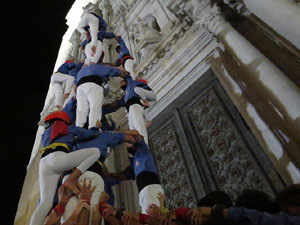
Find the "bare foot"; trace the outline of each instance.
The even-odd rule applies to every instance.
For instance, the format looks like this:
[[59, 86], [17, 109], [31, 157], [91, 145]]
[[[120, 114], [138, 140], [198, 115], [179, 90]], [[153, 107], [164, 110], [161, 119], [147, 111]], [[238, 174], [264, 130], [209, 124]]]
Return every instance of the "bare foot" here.
[[65, 93], [64, 96], [65, 100], [66, 99], [68, 98], [70, 94], [69, 93]]
[[70, 190], [76, 194], [76, 195], [79, 194], [80, 191], [77, 186], [77, 181], [75, 180], [72, 181], [66, 180], [63, 185], [64, 187]]
[[147, 128], [152, 125], [152, 121], [150, 120], [151, 121], [146, 121], [145, 125], [146, 127]]
[[143, 100], [143, 104], [145, 108], [151, 107], [150, 106], [150, 105], [148, 101], [147, 100]]

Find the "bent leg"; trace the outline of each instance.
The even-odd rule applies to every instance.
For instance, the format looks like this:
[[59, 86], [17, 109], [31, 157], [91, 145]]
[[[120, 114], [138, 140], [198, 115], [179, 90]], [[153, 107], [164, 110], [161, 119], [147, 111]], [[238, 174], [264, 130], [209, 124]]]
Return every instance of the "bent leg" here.
[[41, 174], [39, 175], [40, 191], [40, 202], [37, 208], [33, 214], [31, 220], [30, 225], [40, 225], [44, 223], [45, 218], [51, 209], [53, 204], [53, 200], [55, 195], [57, 185], [60, 175], [61, 174], [55, 174], [49, 175]]
[[134, 89], [135, 93], [137, 93], [140, 97], [141, 99], [151, 101], [156, 101], [156, 95], [153, 91], [147, 90], [143, 88], [139, 87], [135, 87]]
[[135, 104], [130, 106], [128, 116], [130, 130], [137, 130], [143, 137], [145, 142], [148, 144], [148, 137], [147, 130], [145, 124], [144, 115], [144, 111], [143, 107], [138, 104]]
[[104, 95], [103, 97], [103, 88], [97, 84], [91, 83], [90, 86], [89, 92], [87, 98], [88, 96], [88, 101], [90, 106], [89, 119], [89, 129], [96, 126], [98, 119], [100, 122], [102, 115], [102, 107]]
[[76, 96], [77, 100], [76, 117], [76, 126], [83, 127], [85, 124], [86, 123], [89, 110], [89, 105], [87, 97], [84, 90], [86, 87], [87, 89], [86, 84], [83, 84], [77, 88], [77, 94]]
[[136, 77], [133, 70], [134, 64], [134, 60], [132, 59], [127, 59], [124, 64], [124, 69], [128, 72], [129, 72], [133, 80], [137, 79], [136, 78]]

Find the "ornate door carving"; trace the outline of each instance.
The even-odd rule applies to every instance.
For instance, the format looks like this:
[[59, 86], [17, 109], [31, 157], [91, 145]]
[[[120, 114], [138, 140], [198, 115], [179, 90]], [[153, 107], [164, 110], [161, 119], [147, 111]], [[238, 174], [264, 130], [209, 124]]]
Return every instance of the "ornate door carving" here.
[[245, 188], [253, 188], [274, 194], [285, 185], [275, 170], [271, 162], [261, 148], [220, 84], [211, 71], [208, 71], [181, 96], [154, 119], [153, 124], [149, 130], [150, 146], [156, 158], [162, 184], [165, 188], [168, 207], [173, 208], [180, 206], [192, 207], [196, 204], [197, 200], [212, 190], [223, 190], [234, 198]]

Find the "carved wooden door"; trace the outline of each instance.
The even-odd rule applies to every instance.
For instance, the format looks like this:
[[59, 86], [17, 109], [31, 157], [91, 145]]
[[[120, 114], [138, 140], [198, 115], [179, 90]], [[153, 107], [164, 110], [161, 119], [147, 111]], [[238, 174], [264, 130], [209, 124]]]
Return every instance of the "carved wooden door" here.
[[165, 190], [167, 199], [166, 203], [168, 207], [173, 208], [179, 206], [194, 207], [199, 199], [209, 192], [215, 190], [223, 190], [234, 198], [245, 188], [252, 188], [264, 191], [272, 195], [282, 188], [284, 184], [266, 155], [243, 120], [220, 84], [211, 71], [202, 76], [199, 80], [189, 87], [187, 91], [171, 104], [153, 120], [153, 125], [149, 128], [150, 145], [156, 160], [162, 184]]

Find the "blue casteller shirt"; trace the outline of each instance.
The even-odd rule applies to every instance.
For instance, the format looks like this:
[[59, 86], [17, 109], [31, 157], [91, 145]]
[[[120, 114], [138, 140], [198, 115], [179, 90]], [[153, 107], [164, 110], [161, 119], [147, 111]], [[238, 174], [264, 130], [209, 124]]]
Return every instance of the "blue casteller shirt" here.
[[109, 77], [116, 77], [121, 75], [121, 70], [120, 70], [117, 68], [116, 68], [102, 64], [93, 64], [93, 65], [82, 67], [80, 71], [78, 73], [76, 79], [77, 82], [79, 82], [81, 78], [86, 77], [91, 75], [95, 75], [99, 76], [102, 80], [102, 82], [106, 82]]
[[98, 41], [99, 39], [102, 43], [103, 41], [104, 37], [106, 39], [111, 39], [115, 37], [113, 32], [99, 31], [98, 34]]
[[99, 149], [101, 153], [101, 158], [106, 158], [107, 156], [107, 147], [114, 147], [118, 145], [123, 144], [125, 140], [125, 134], [121, 133], [116, 133], [106, 132], [102, 132], [104, 133], [100, 133], [96, 138], [86, 141], [82, 142], [78, 142], [74, 147], [74, 150], [78, 150], [84, 148], [88, 148], [95, 147]]
[[231, 221], [240, 223], [246, 225], [299, 225], [300, 223], [300, 217], [296, 216], [290, 216], [283, 212], [281, 212], [277, 214], [271, 214], [264, 212], [260, 212], [256, 210], [252, 209], [240, 208], [229, 208], [228, 219]]
[[65, 106], [62, 110], [63, 111], [67, 113], [69, 117], [70, 121], [70, 124], [75, 124], [76, 116], [76, 108], [77, 100], [73, 98], [71, 98], [71, 99]]
[[118, 41], [120, 45], [119, 59], [121, 59], [126, 55], [130, 55], [129, 49], [127, 47], [124, 41], [121, 37], [119, 37], [119, 41]]
[[139, 97], [134, 90], [135, 87], [141, 87], [148, 90], [151, 90], [151, 88], [147, 85], [144, 83], [140, 81], [133, 80], [129, 73], [129, 75], [126, 75], [125, 80], [126, 78], [127, 85], [125, 91], [124, 100], [126, 104], [128, 100], [134, 97], [139, 98]]
[[76, 65], [72, 62], [68, 62], [63, 64], [58, 68], [58, 72], [65, 74], [69, 74], [70, 70], [74, 68], [75, 66]]
[[139, 96], [134, 92], [134, 88], [137, 87], [137, 82], [134, 80], [132, 78], [129, 73], [129, 75], [126, 75], [125, 80], [126, 78], [127, 85], [125, 91], [124, 100], [126, 104], [128, 100], [134, 97], [139, 98]]
[[152, 172], [156, 174], [158, 174], [155, 161], [153, 156], [144, 140], [136, 143], [137, 147], [137, 151], [135, 154], [133, 162], [135, 177], [137, 177], [140, 173], [145, 171]]
[[59, 137], [55, 139], [51, 142], [50, 139], [50, 137], [52, 129], [52, 125], [47, 129], [45, 130], [42, 136], [42, 146], [45, 147], [53, 143], [62, 143], [66, 144], [69, 148], [71, 151], [72, 149], [72, 148], [75, 143], [75, 137], [77, 141], [78, 140], [84, 139], [97, 137], [99, 134], [99, 130], [97, 129], [92, 129], [88, 130], [83, 128], [74, 126], [72, 125], [68, 126], [68, 134], [64, 136]]
[[84, 64], [84, 63], [79, 62], [79, 63], [76, 64], [74, 68], [69, 71], [69, 75], [73, 76], [75, 80], [74, 83], [76, 86], [76, 78], [78, 73], [81, 69]]

